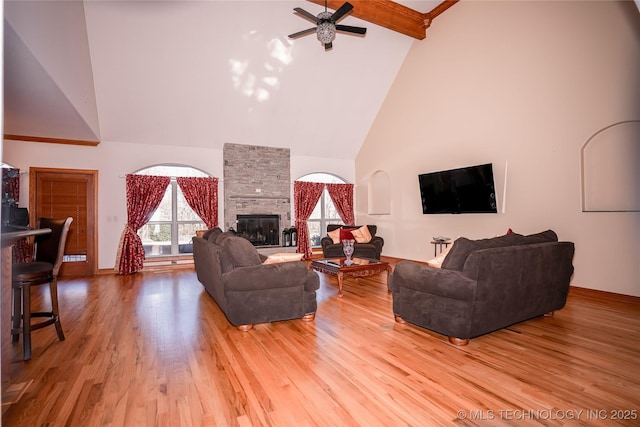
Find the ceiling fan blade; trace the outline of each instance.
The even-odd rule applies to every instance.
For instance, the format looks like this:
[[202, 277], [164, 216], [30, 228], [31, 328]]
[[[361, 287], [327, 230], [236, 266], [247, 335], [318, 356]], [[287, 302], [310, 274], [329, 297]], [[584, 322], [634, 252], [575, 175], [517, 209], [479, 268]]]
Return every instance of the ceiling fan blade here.
[[365, 34], [366, 32], [366, 28], [360, 27], [341, 25], [336, 25], [336, 30], [342, 31], [359, 34]]
[[353, 5], [347, 2], [346, 2], [331, 16], [331, 20], [335, 23], [336, 22], [345, 15], [353, 9]]
[[323, 46], [325, 46], [325, 51], [332, 49], [333, 45], [332, 47], [332, 42], [328, 42], [330, 43], [327, 43]]
[[315, 28], [316, 27], [300, 31], [292, 34], [287, 37], [291, 38], [295, 38], [307, 35], [313, 33], [314, 33], [318, 30]]
[[308, 12], [301, 8], [297, 7], [293, 9], [295, 10], [294, 11], [306, 18], [317, 24], [318, 22], [319, 21], [317, 17]]

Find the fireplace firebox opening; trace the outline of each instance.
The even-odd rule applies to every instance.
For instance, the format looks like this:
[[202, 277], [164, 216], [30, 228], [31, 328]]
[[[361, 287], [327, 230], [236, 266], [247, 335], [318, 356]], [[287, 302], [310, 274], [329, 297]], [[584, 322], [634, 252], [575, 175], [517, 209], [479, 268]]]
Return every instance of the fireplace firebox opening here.
[[255, 215], [237, 215], [237, 235], [247, 239], [255, 246], [279, 246], [279, 229], [280, 215], [275, 215], [257, 214]]

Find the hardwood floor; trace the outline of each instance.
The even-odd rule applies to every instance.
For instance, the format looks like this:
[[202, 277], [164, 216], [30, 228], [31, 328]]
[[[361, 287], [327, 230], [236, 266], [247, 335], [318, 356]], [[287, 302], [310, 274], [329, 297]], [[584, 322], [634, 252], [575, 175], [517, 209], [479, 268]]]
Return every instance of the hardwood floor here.
[[567, 306], [550, 318], [537, 318], [473, 340], [466, 347], [451, 346], [446, 337], [409, 324], [395, 324], [391, 307], [392, 297], [386, 290], [386, 275], [345, 280], [343, 299], [337, 297], [337, 277], [321, 274], [317, 316], [312, 323], [296, 320], [259, 325], [246, 334], [233, 328], [188, 268], [168, 273], [148, 273], [125, 276], [108, 275], [59, 281], [59, 296], [66, 341], [58, 342], [53, 327], [33, 333], [33, 360], [21, 361], [21, 342], [13, 346], [11, 373], [13, 382], [29, 386], [16, 403], [3, 405], [2, 426], [354, 426], [503, 425], [638, 425], [640, 421], [640, 299], [572, 288]]

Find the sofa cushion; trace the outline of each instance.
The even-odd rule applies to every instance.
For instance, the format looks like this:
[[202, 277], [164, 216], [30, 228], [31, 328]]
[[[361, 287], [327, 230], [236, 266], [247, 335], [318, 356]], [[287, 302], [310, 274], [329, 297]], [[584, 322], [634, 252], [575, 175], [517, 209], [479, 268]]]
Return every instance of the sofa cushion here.
[[471, 253], [478, 250], [525, 244], [523, 241], [524, 236], [516, 233], [511, 233], [502, 236], [486, 239], [472, 240], [462, 237], [455, 240], [451, 249], [444, 259], [441, 268], [451, 270], [462, 271], [464, 264]]
[[285, 262], [298, 261], [302, 260], [304, 254], [300, 253], [276, 253], [268, 256], [263, 262], [264, 265]]
[[351, 232], [354, 238], [357, 243], [368, 243], [371, 241], [372, 237], [367, 226], [363, 226]]
[[231, 269], [249, 266], [260, 265], [262, 261], [256, 249], [248, 240], [238, 236], [232, 235], [226, 235], [222, 233], [215, 242], [223, 248], [221, 255], [221, 261], [223, 272], [227, 272]]

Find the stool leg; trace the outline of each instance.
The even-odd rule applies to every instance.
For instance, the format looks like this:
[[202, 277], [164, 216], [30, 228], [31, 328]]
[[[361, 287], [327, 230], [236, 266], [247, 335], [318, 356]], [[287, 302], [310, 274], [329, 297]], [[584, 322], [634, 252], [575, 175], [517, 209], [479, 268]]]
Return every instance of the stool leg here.
[[59, 340], [63, 341], [65, 338], [61, 325], [59, 317], [58, 292], [57, 294], [57, 278], [54, 278], [50, 283], [50, 289], [52, 308], [52, 314], [55, 321], [54, 323]]
[[31, 315], [30, 292], [30, 285], [26, 284], [26, 285], [21, 286], [22, 290], [22, 315], [23, 319], [22, 323], [23, 341], [23, 360], [31, 360]]
[[19, 333], [17, 332], [21, 329], [22, 313], [22, 289], [21, 285], [16, 287], [12, 287], [12, 304], [13, 308], [12, 319], [12, 342], [17, 342], [19, 338]]

